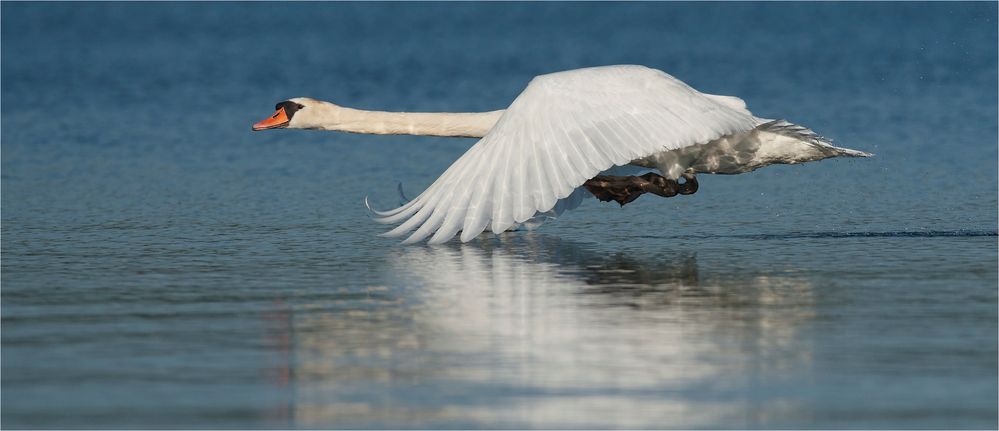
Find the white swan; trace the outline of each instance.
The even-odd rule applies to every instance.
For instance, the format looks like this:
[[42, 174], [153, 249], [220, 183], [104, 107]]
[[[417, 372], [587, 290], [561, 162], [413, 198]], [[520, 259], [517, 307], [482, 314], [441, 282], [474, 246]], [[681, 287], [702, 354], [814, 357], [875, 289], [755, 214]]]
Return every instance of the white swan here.
[[[308, 98], [295, 98], [278, 104], [276, 114], [254, 125], [253, 130], [291, 128], [346, 131], [355, 133], [482, 137], [419, 196], [393, 211], [374, 211], [377, 222], [402, 224], [382, 235], [396, 237], [412, 232], [404, 243], [418, 242], [430, 237], [429, 244], [446, 242], [460, 231], [461, 242], [469, 241], [489, 227], [496, 234], [539, 217], [555, 216], [576, 206], [590, 192], [602, 200], [615, 200], [624, 205], [647, 191], [664, 197], [696, 192], [695, 173], [739, 174], [772, 164], [798, 163], [839, 156], [866, 157], [872, 154], [832, 146], [830, 141], [801, 126], [781, 120], [769, 120], [753, 116], [740, 98], [700, 93], [679, 80], [659, 70], [632, 65], [587, 68], [537, 76], [506, 110], [481, 113], [395, 113], [355, 110]], [[663, 176], [649, 173], [642, 176], [609, 176], [605, 170], [627, 166], [659, 170]]]

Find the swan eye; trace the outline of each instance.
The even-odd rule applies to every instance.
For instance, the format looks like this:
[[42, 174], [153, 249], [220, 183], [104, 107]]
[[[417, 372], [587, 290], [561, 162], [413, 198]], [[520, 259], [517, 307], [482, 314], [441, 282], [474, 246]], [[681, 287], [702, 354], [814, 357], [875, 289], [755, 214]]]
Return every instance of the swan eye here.
[[306, 107], [305, 106], [301, 104], [297, 104], [298, 109], [302, 109]]

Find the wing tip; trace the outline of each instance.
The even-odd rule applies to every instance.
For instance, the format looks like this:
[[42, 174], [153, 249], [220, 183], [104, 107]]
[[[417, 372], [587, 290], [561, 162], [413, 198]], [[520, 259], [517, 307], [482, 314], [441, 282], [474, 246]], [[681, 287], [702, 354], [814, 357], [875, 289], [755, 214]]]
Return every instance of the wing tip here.
[[390, 210], [383, 211], [375, 210], [370, 203], [369, 195], [365, 195], [362, 201], [372, 217], [386, 217], [397, 213], [412, 202], [404, 193], [402, 182], [401, 181], [397, 183], [397, 190], [400, 200], [400, 206]]
[[369, 216], [376, 219], [380, 217], [385, 217], [392, 214], [392, 210], [384, 211], [375, 210], [372, 206], [370, 202], [369, 195], [365, 195], [363, 199], [363, 203], [365, 207], [369, 213]]

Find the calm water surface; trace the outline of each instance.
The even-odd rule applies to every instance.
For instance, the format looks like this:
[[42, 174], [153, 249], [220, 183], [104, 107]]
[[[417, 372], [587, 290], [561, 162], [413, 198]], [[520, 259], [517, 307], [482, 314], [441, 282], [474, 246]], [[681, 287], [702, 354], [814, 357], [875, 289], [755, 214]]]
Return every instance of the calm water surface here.
[[[612, 428], [996, 428], [997, 424], [997, 8], [995, 3], [881, 4], [2, 4], [2, 427], [6, 428], [230, 427], [331, 428], [607, 427]], [[787, 118], [878, 157], [772, 168], [732, 177], [703, 176], [698, 194], [668, 199], [644, 198], [622, 209], [594, 201], [537, 231], [487, 235], [466, 244], [403, 247], [375, 235], [385, 228], [369, 221], [360, 201], [369, 193], [380, 208], [397, 204], [396, 181], [417, 194], [472, 144], [471, 140], [286, 131], [251, 133], [248, 128], [285, 97], [312, 96], [366, 109], [479, 111], [505, 108], [535, 74], [586, 66], [636, 62], [665, 70], [707, 93], [741, 95], [758, 116]]]

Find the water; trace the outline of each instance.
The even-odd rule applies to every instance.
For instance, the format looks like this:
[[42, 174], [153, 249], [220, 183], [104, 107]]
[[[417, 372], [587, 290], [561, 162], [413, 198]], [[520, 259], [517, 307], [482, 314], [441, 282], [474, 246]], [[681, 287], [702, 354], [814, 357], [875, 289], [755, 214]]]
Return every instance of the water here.
[[[890, 4], [2, 4], [2, 427], [6, 428], [228, 427], [333, 428], [593, 427], [674, 428], [995, 428], [997, 424], [997, 8], [995, 3]], [[379, 208], [396, 205], [396, 180], [415, 195], [474, 141], [435, 138], [363, 136], [299, 131], [249, 132], [277, 101], [304, 95], [368, 109], [480, 111], [504, 108], [535, 74], [586, 66], [635, 62], [665, 70], [707, 93], [739, 95], [758, 116], [788, 118], [877, 158], [774, 167], [740, 176], [702, 176], [698, 194], [667, 199], [645, 197], [623, 209], [593, 201], [538, 231], [485, 236], [467, 244], [401, 247], [368, 220], [360, 200], [369, 192]]]

